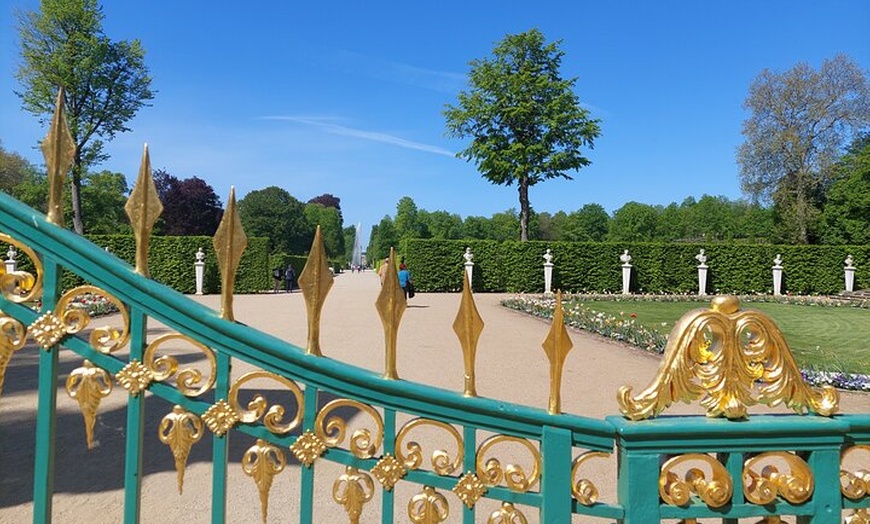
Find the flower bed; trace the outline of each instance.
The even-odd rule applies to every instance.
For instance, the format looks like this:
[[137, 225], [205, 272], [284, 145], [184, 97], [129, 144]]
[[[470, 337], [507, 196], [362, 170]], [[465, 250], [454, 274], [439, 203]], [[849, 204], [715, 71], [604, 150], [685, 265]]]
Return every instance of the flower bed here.
[[[584, 305], [580, 301], [593, 301], [597, 300], [626, 301], [652, 300], [663, 301], [696, 301], [698, 297], [690, 295], [643, 295], [637, 296], [585, 295], [571, 295], [563, 299], [564, 319], [566, 326], [584, 330], [627, 343], [653, 353], [663, 354], [667, 342], [668, 334], [655, 329], [649, 329], [636, 321], [633, 314], [615, 316], [596, 311]], [[824, 384], [847, 390], [870, 391], [870, 376], [825, 370], [801, 370], [806, 383], [817, 386]], [[541, 318], [552, 319], [556, 299], [533, 295], [519, 295], [502, 301], [502, 306]], [[838, 307], [833, 300], [821, 301], [811, 304], [816, 305]], [[811, 305], [810, 299], [821, 299], [825, 297], [802, 297], [804, 305]], [[740, 296], [741, 301], [751, 302], [754, 296]], [[776, 297], [774, 298], [793, 299], [796, 297]], [[667, 330], [667, 325], [663, 322], [662, 328]]]

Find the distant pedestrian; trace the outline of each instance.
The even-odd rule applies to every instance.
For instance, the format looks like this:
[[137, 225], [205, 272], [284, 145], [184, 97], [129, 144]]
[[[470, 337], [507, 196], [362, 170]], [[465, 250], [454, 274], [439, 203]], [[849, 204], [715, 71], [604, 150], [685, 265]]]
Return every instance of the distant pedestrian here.
[[414, 294], [413, 285], [411, 278], [411, 274], [406, 265], [402, 263], [399, 268], [398, 275], [399, 284], [403, 290], [406, 300], [409, 298], [413, 298]]
[[277, 293], [278, 292], [281, 280], [284, 278], [284, 270], [280, 267], [276, 267], [273, 271], [273, 279], [274, 281], [273, 292]]
[[284, 274], [285, 280], [285, 290], [288, 292], [292, 292], [297, 286], [296, 278], [296, 274], [294, 269], [291, 264], [288, 264]]
[[389, 268], [390, 257], [386, 257], [378, 270], [378, 274], [380, 279], [381, 285], [383, 285], [386, 277], [387, 271]]

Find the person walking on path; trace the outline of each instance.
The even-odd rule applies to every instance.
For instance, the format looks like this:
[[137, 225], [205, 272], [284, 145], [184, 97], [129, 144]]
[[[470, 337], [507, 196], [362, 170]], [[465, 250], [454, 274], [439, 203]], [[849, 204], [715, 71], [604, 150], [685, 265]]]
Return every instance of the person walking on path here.
[[386, 273], [389, 268], [389, 263], [390, 259], [387, 257], [378, 269], [378, 273], [380, 280], [382, 286], [386, 277]]
[[287, 292], [292, 292], [295, 287], [297, 287], [296, 282], [296, 274], [292, 264], [288, 264], [284, 274], [285, 280], [285, 288]]
[[399, 265], [398, 277], [399, 283], [404, 292], [406, 300], [413, 297], [411, 274], [404, 263]]

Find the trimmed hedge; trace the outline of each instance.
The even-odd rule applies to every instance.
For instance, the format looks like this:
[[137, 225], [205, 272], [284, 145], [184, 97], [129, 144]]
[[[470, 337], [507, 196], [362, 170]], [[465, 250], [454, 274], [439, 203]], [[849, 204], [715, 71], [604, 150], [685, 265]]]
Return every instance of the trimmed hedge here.
[[425, 293], [461, 290], [465, 248], [470, 247], [474, 255], [473, 290], [483, 292], [541, 292], [543, 288], [543, 253], [550, 247], [554, 256], [553, 288], [573, 292], [622, 292], [620, 254], [627, 248], [632, 258], [631, 291], [635, 293], [697, 293], [697, 262], [694, 258], [703, 247], [708, 258], [707, 292], [741, 294], [772, 293], [772, 260], [779, 253], [783, 260], [783, 293], [804, 294], [836, 294], [844, 289], [843, 260], [851, 253], [855, 267], [855, 289], [870, 287], [870, 246], [771, 245], [549, 242], [545, 241], [505, 242], [478, 240], [431, 240], [415, 239], [402, 241], [400, 258], [411, 268], [416, 289]]

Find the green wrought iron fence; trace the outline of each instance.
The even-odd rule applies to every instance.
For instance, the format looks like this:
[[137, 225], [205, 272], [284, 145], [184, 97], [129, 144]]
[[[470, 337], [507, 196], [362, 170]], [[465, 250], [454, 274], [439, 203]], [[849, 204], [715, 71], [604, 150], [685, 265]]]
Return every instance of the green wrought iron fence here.
[[[550, 400], [547, 411], [475, 396], [475, 347], [482, 324], [466, 282], [453, 328], [464, 347], [466, 383], [462, 393], [396, 380], [397, 332], [406, 303], [394, 273], [389, 271], [376, 305], [384, 327], [385, 373], [371, 373], [320, 355], [320, 311], [332, 284], [318, 232], [300, 283], [307, 303], [309, 336], [306, 348], [297, 347], [233, 321], [232, 281], [245, 242], [232, 193], [214, 243], [220, 259], [223, 292], [220, 312], [213, 311], [147, 278], [147, 249], [151, 226], [160, 211], [146, 149], [139, 178], [127, 207], [138, 240], [135, 268], [58, 225], [60, 203], [52, 196], [47, 218], [4, 194], [0, 196], [0, 242], [14, 246], [33, 263], [34, 271], [0, 272], [0, 396], [8, 363], [27, 344], [39, 345], [38, 398], [34, 452], [33, 521], [51, 522], [60, 352], [69, 351], [82, 361], [67, 377], [66, 392], [79, 402], [85, 422], [86, 444], [91, 447], [101, 400], [117, 385], [127, 391], [123, 522], [139, 522], [142, 502], [143, 434], [154, 430], [174, 454], [180, 492], [190, 450], [208, 435], [212, 441], [211, 522], [226, 522], [229, 436], [243, 433], [257, 440], [242, 456], [241, 466], [260, 492], [261, 519], [269, 521], [270, 485], [287, 468], [296, 475], [299, 523], [315, 522], [315, 493], [324, 482], [349, 521], [413, 522], [562, 523], [599, 519], [629, 523], [711, 520], [733, 523], [745, 518], [774, 522], [787, 515], [801, 523], [867, 522], [870, 503], [870, 415], [837, 415], [838, 395], [832, 388], [814, 389], [806, 386], [776, 326], [761, 314], [741, 310], [736, 298], [716, 297], [710, 309], [688, 313], [673, 330], [658, 374], [638, 395], [625, 387], [618, 392], [622, 415], [601, 420], [560, 412], [561, 368], [571, 343], [561, 319], [560, 302], [544, 347], [551, 366]], [[60, 186], [67, 153], [60, 114], [44, 144], [52, 189]], [[100, 294], [120, 311], [118, 326], [91, 328], [95, 320], [75, 305], [77, 297]], [[588, 464], [601, 459], [615, 469], [617, 499], [603, 502]], [[145, 425], [146, 392], [173, 405], [156, 428]], [[700, 401], [709, 416], [660, 416], [675, 401]], [[755, 403], [784, 404], [799, 414], [749, 416], [748, 408]], [[439, 432], [451, 449], [426, 449], [414, 436], [420, 430]], [[185, 344], [201, 365], [198, 369], [164, 350], [173, 344]], [[68, 291], [60, 288], [60, 274], [65, 268], [90, 283]], [[230, 372], [233, 364], [243, 362], [252, 370], [233, 380]], [[278, 388], [292, 400], [284, 405], [266, 400]], [[318, 484], [328, 462], [345, 468]], [[148, 321], [167, 325], [168, 333], [149, 335]], [[497, 501], [496, 510], [478, 511], [481, 500]], [[410, 486], [411, 494], [398, 494], [398, 485]], [[242, 390], [256, 392], [244, 403]], [[289, 469], [288, 456], [301, 464]]]

